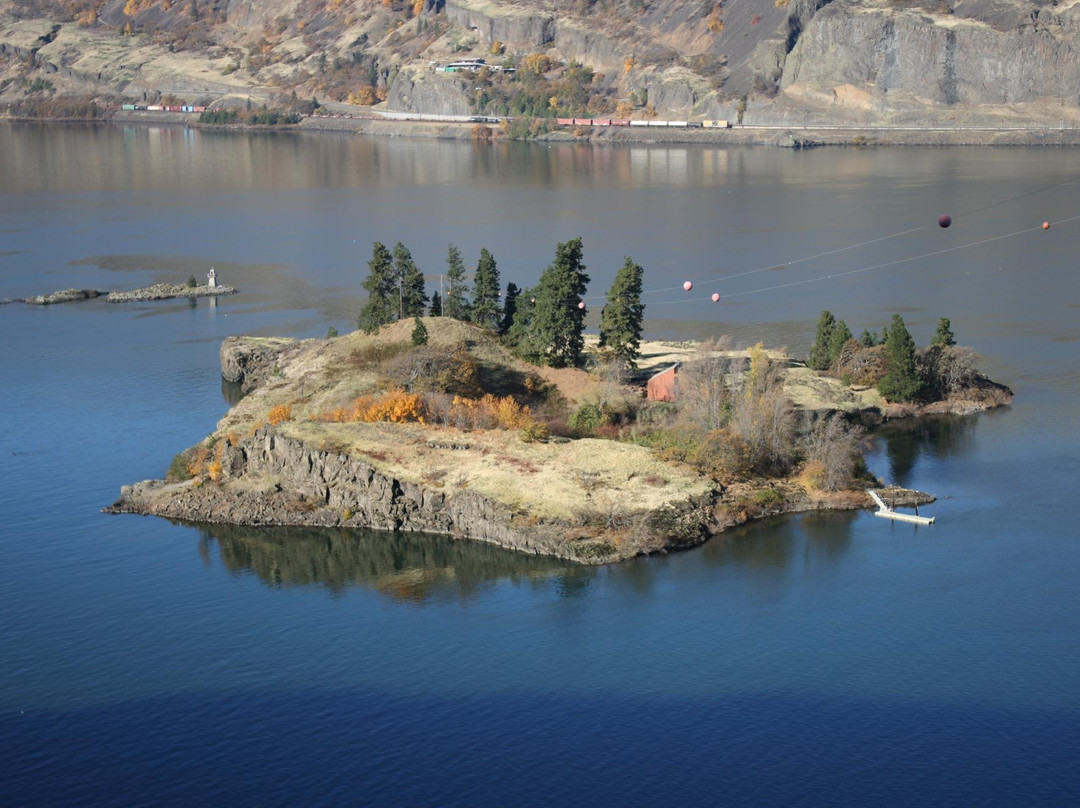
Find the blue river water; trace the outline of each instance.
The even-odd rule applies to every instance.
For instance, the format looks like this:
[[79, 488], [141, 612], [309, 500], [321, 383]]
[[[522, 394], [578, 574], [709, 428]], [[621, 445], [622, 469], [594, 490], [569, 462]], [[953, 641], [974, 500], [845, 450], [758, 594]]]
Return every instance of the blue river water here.
[[[128, 288], [215, 271], [242, 294], [216, 301], [113, 305], [100, 300], [50, 307], [0, 305], [0, 803], [11, 805], [1074, 805], [1080, 803], [1080, 535], [1070, 514], [1080, 476], [1080, 296], [1079, 153], [1057, 150], [891, 149], [794, 152], [766, 149], [485, 145], [321, 136], [208, 134], [184, 129], [0, 126], [0, 300], [72, 287]], [[866, 449], [876, 474], [938, 495], [932, 528], [893, 524], [865, 512], [804, 514], [747, 525], [688, 552], [594, 569], [431, 536], [183, 525], [146, 517], [101, 515], [125, 483], [162, 475], [174, 453], [207, 435], [229, 405], [217, 368], [220, 340], [231, 334], [321, 335], [354, 322], [371, 241], [405, 242], [434, 286], [450, 240], [473, 262], [482, 245], [495, 254], [505, 281], [531, 285], [560, 242], [582, 235], [594, 294], [602, 298], [625, 254], [645, 266], [649, 335], [675, 339], [729, 335], [805, 353], [819, 312], [828, 307], [857, 333], [900, 312], [921, 345], [942, 315], [983, 355], [982, 368], [1017, 392], [1013, 406], [977, 416], [891, 424]], [[701, 297], [677, 290], [689, 278]]]

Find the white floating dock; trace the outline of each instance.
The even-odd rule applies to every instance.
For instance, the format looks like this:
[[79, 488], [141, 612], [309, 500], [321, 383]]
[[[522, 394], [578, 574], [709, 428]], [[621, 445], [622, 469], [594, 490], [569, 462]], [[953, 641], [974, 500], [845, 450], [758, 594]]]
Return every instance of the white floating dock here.
[[893, 520], [926, 525], [935, 523], [935, 517], [925, 517], [911, 514], [897, 513], [891, 508], [872, 490], [868, 491], [872, 499], [878, 504], [879, 508], [875, 513], [876, 516]]

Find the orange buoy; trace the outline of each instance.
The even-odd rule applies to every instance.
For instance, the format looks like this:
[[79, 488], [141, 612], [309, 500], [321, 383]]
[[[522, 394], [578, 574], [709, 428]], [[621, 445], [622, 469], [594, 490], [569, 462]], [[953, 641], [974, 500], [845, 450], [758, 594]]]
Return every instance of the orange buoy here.
[[946, 214], [939, 217], [938, 222], [939, 226], [943, 228], [947, 228], [951, 225], [952, 221], [951, 216]]
[[1047, 220], [1042, 223], [1042, 229], [1047, 230], [1050, 228], [1050, 224]]

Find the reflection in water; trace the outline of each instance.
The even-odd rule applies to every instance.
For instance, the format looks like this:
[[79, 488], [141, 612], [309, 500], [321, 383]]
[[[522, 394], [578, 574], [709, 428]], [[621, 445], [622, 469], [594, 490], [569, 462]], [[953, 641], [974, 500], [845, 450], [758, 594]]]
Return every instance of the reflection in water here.
[[718, 567], [731, 565], [769, 571], [784, 571], [800, 556], [807, 565], [815, 562], [832, 563], [840, 562], [851, 546], [852, 528], [859, 515], [858, 511], [823, 511], [791, 516], [780, 516], [756, 522], [728, 531], [705, 545], [702, 551], [705, 564]]
[[938, 460], [969, 453], [974, 447], [974, 430], [978, 416], [963, 416], [941, 415], [904, 419], [888, 424], [877, 431], [876, 438], [882, 444], [890, 466], [891, 482], [901, 485], [906, 485], [917, 461], [925, 453]]
[[584, 593], [597, 570], [557, 559], [514, 552], [492, 545], [425, 534], [320, 528], [264, 527], [257, 528], [225, 525], [202, 526], [199, 552], [205, 559], [212, 541], [217, 541], [222, 564], [233, 574], [253, 573], [264, 583], [272, 587], [319, 586], [339, 594], [351, 586], [373, 586], [377, 591], [396, 600], [420, 603], [438, 599], [472, 600], [486, 584], [505, 579], [515, 583], [552, 584], [559, 596], [570, 597]]

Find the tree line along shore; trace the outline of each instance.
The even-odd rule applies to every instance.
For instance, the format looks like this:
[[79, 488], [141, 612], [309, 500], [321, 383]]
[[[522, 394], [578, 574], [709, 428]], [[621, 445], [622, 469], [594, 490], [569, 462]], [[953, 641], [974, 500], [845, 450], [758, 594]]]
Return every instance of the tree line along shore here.
[[[406, 246], [374, 243], [356, 332], [307, 341], [230, 338], [222, 347], [223, 375], [247, 391], [207, 439], [177, 455], [164, 479], [126, 487], [111, 509], [210, 522], [321, 525], [431, 531], [594, 564], [691, 546], [728, 527], [760, 515], [816, 508], [868, 507], [867, 488], [883, 484], [867, 471], [860, 449], [867, 427], [883, 418], [927, 412], [969, 412], [1009, 403], [1011, 392], [977, 372], [974, 351], [958, 346], [946, 319], [929, 345], [920, 350], [898, 314], [879, 335], [867, 330], [859, 339], [828, 311], [819, 318], [814, 345], [806, 362], [759, 345], [739, 347], [722, 337], [695, 346], [642, 343], [644, 268], [627, 257], [601, 307], [599, 336], [584, 335], [588, 278], [581, 238], [557, 245], [554, 259], [532, 287], [501, 286], [496, 258], [485, 248], [471, 273], [456, 245], [448, 247], [445, 288], [430, 294]], [[671, 400], [649, 400], [644, 381], [661, 365], [678, 366], [678, 395]]]

